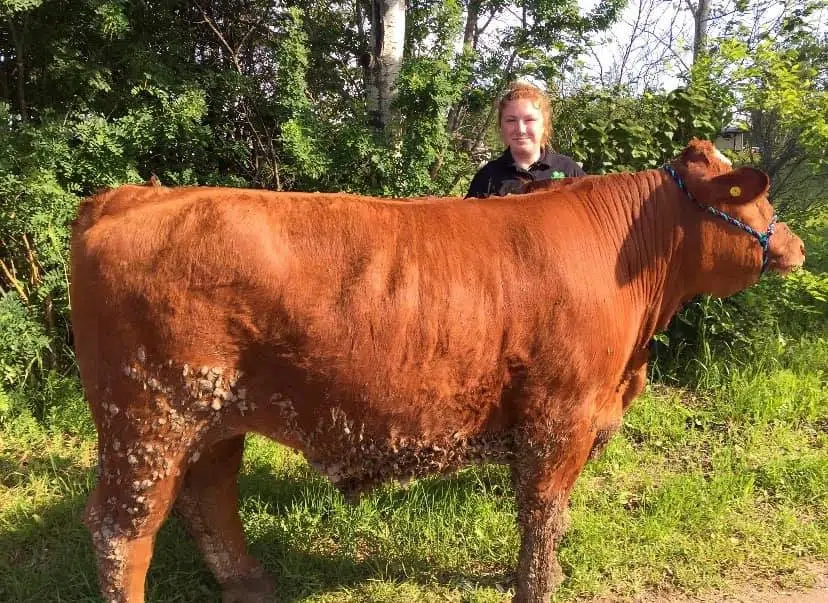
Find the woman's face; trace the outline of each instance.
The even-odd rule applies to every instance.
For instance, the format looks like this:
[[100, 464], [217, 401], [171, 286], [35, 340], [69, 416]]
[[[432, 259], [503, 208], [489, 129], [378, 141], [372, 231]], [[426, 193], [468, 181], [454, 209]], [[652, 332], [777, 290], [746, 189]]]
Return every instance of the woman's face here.
[[544, 130], [543, 116], [540, 109], [529, 99], [518, 99], [506, 102], [501, 115], [500, 130], [504, 144], [521, 154], [534, 152], [540, 149]]

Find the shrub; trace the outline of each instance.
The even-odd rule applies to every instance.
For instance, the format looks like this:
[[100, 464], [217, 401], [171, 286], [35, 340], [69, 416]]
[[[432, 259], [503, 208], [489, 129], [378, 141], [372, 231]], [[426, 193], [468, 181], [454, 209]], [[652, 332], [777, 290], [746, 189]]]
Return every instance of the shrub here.
[[20, 300], [16, 293], [10, 292], [0, 296], [0, 387], [6, 391], [19, 390], [32, 380], [36, 371], [42, 370], [45, 356], [50, 350], [51, 343], [42, 324]]

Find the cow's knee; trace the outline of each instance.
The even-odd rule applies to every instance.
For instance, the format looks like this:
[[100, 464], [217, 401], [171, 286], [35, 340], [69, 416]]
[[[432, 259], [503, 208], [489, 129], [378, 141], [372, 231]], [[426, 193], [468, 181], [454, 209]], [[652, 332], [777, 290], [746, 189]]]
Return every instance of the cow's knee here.
[[144, 601], [144, 586], [146, 574], [152, 555], [156, 534], [168, 514], [180, 480], [176, 472], [163, 470], [176, 464], [166, 465], [153, 455], [151, 443], [127, 445], [126, 438], [123, 443], [113, 437], [104, 437], [99, 442], [99, 475], [98, 482], [87, 504], [84, 515], [84, 522], [90, 533], [96, 558], [101, 592], [108, 603], [140, 603]]
[[99, 485], [88, 504], [84, 514], [84, 522], [90, 533], [97, 564], [100, 589], [106, 603], [142, 603], [144, 599], [144, 586], [146, 574], [151, 558], [156, 533], [162, 519], [154, 517], [147, 511], [135, 512], [135, 499], [119, 497], [116, 490]]

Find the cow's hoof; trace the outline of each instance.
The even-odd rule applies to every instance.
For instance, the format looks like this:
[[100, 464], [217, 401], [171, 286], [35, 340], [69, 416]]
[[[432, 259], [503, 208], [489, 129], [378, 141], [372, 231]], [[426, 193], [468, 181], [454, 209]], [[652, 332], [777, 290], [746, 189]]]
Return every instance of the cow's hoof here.
[[223, 585], [222, 594], [222, 603], [276, 603], [275, 592], [276, 584], [263, 570], [258, 570], [250, 576], [231, 581]]

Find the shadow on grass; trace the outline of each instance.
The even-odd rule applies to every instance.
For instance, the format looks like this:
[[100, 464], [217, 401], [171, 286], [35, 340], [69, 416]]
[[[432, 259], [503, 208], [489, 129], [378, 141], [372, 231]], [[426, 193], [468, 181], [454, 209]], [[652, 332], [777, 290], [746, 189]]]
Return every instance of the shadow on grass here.
[[86, 531], [80, 520], [88, 489], [93, 480], [92, 470], [78, 464], [78, 459], [67, 453], [57, 453], [26, 447], [22, 450], [0, 449], [0, 468], [3, 486], [10, 488], [3, 493], [3, 511], [0, 515], [0, 601], [9, 602], [60, 601], [96, 601], [92, 551]]
[[[369, 535], [366, 549], [354, 554], [333, 552], [329, 554], [308, 552], [307, 542], [295, 542], [293, 537], [282, 528], [273, 525], [264, 527], [251, 544], [251, 554], [260, 559], [279, 584], [279, 601], [298, 601], [310, 596], [346, 588], [353, 588], [371, 581], [382, 580], [453, 588], [464, 590], [472, 586], [498, 588], [512, 584], [512, 573], [492, 572], [476, 575], [472, 572], [447, 571], [431, 558], [428, 552], [391, 550], [394, 543], [371, 547]], [[239, 479], [243, 505], [253, 500], [265, 502], [277, 520], [301, 507], [313, 521], [320, 521], [323, 540], [331, 539], [331, 547], [335, 552], [338, 527], [350, 519], [350, 512], [340, 510], [346, 504], [330, 483], [310, 469], [297, 476], [274, 478], [265, 464], [250, 469]], [[503, 491], [503, 482], [495, 472], [488, 471], [483, 473], [463, 472], [456, 475], [418, 481], [412, 489], [382, 488], [365, 496], [371, 499], [373, 509], [368, 520], [376, 527], [385, 522], [394, 524], [393, 514], [404, 509], [415, 509], [418, 515], [424, 516], [431, 512], [448, 513], [446, 507], [463, 507], [468, 500], [484, 491], [488, 493]], [[360, 509], [352, 508], [353, 514], [358, 515]], [[359, 523], [366, 521], [364, 517], [353, 521]]]
[[[15, 486], [31, 469], [58, 481], [52, 485], [62, 494], [49, 496], [49, 502], [39, 503], [34, 495], [21, 499], [20, 504], [6, 510], [0, 522], [0, 602], [99, 602], [95, 564], [88, 533], [80, 520], [90, 485], [94, 481], [93, 470], [77, 466], [71, 456], [38, 455], [32, 451], [24, 466], [12, 457], [0, 456], [0, 466]], [[373, 552], [358, 555], [338, 554], [313, 553], [306, 550], [307, 542], [296, 542], [279, 530], [264, 528], [252, 536], [251, 553], [262, 561], [277, 583], [277, 600], [289, 602], [345, 588], [354, 588], [368, 581], [385, 580], [467, 589], [470, 585], [495, 587], [509, 581], [511, 577], [502, 575], [473, 576], [458, 572], [444, 572], [422, 553], [393, 557]], [[159, 534], [147, 584], [147, 600], [158, 602], [219, 602], [219, 587], [203, 564], [200, 555], [180, 524], [174, 518], [166, 522]], [[260, 465], [241, 475], [242, 508], [263, 501], [276, 515], [267, 517], [270, 524], [279, 522], [279, 513], [299, 505], [310, 506], [311, 517], [327, 530], [325, 501], [336, 500], [332, 487], [319, 478], [310, 474], [284, 478], [272, 475], [267, 465]], [[418, 496], [426, 496], [439, 507], [442, 499], [463, 500], [470, 490], [499, 486], [470, 473], [453, 477], [420, 482]], [[410, 491], [382, 490], [383, 506], [392, 509], [412, 504]]]

